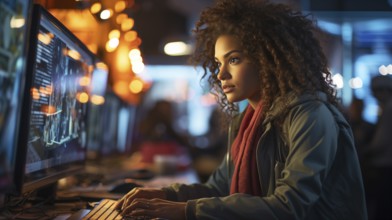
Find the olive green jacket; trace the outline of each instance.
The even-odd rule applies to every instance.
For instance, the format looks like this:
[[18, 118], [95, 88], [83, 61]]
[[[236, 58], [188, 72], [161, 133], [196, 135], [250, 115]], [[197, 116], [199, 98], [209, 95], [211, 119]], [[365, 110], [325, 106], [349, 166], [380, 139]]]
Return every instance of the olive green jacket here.
[[[187, 201], [186, 214], [187, 219], [220, 219], [224, 220], [235, 219], [318, 219], [354, 219], [358, 220], [367, 219], [367, 215], [362, 178], [354, 144], [351, 128], [341, 113], [333, 106], [327, 103], [325, 93], [317, 96], [306, 95], [299, 97], [292, 95], [288, 97], [277, 99], [264, 121], [265, 130], [257, 144], [257, 165], [263, 196], [255, 196], [239, 193], [230, 195], [230, 187], [233, 168], [229, 147], [228, 153], [218, 169], [214, 172], [206, 183], [189, 185], [175, 184], [165, 189], [170, 200], [181, 201]], [[229, 146], [230, 146], [237, 132], [243, 115], [239, 115], [232, 123], [229, 129]], [[278, 129], [275, 125], [276, 119], [284, 109], [289, 109], [283, 123], [283, 129]]]

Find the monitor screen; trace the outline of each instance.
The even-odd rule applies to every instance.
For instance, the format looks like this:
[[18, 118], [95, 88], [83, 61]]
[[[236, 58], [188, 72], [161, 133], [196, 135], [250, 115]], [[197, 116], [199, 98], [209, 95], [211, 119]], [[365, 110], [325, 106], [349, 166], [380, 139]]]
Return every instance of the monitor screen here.
[[119, 117], [119, 111], [122, 104], [121, 99], [112, 91], [109, 88], [104, 95], [105, 102], [101, 105], [92, 105], [89, 112], [89, 140], [88, 145], [89, 159], [95, 160], [99, 160], [103, 158], [114, 154], [116, 150], [117, 146], [118, 123]]
[[15, 158], [18, 133], [18, 127], [20, 119], [21, 102], [23, 94], [25, 79], [26, 50], [29, 18], [31, 10], [31, 6], [30, 1], [20, 0], [8, 1], [4, 0], [0, 0], [0, 194], [8, 194], [14, 185], [13, 180], [13, 175], [15, 167]]
[[88, 140], [88, 156], [89, 162], [98, 163], [105, 162], [101, 159], [110, 159], [111, 156], [116, 157], [120, 155], [125, 155], [131, 152], [133, 136], [134, 134], [134, 128], [136, 113], [136, 106], [129, 104], [124, 101], [109, 88], [107, 88], [104, 98], [105, 102], [100, 105], [90, 103], [89, 113]]
[[105, 95], [107, 92], [107, 87], [109, 72], [108, 66], [103, 62], [96, 58], [95, 67], [91, 79], [90, 90], [91, 98], [89, 103], [88, 126], [88, 145], [87, 149], [88, 153], [87, 156], [89, 160], [99, 160], [101, 155], [100, 156], [101, 143], [102, 138], [105, 133], [105, 127], [108, 125], [102, 119], [105, 113], [103, 111], [107, 104]]
[[136, 107], [136, 106], [129, 104], [125, 104], [120, 108], [119, 112], [118, 125], [117, 146], [117, 151], [121, 154], [127, 154], [131, 153], [133, 149], [132, 148], [133, 143], [133, 139], [135, 135], [135, 130], [134, 132], [135, 127]]
[[23, 186], [20, 191], [27, 192], [46, 186], [83, 168], [86, 157], [87, 135], [87, 105], [89, 97], [89, 83], [94, 66], [94, 56], [85, 45], [47, 11], [39, 5], [34, 5], [30, 39], [28, 69], [26, 84], [28, 86], [23, 106], [22, 117], [21, 142], [19, 146], [18, 158], [21, 164], [25, 164], [24, 169], [24, 176], [20, 179]]
[[104, 103], [104, 97], [107, 87], [109, 72], [108, 66], [97, 58], [96, 57], [95, 62], [94, 69], [91, 78], [90, 88], [91, 98], [91, 102], [95, 105], [99, 105]]

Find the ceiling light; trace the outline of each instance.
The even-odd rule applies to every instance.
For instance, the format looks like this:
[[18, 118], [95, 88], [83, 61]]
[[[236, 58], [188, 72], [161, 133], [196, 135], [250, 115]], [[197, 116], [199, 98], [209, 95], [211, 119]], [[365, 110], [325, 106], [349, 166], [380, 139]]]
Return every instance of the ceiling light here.
[[385, 65], [381, 65], [379, 68], [379, 73], [382, 75], [387, 75], [388, 73], [388, 69]]
[[363, 87], [363, 82], [361, 78], [357, 77], [353, 78], [349, 80], [349, 84], [352, 89], [358, 89]]
[[191, 45], [181, 41], [177, 41], [175, 42], [171, 42], [167, 43], [164, 47], [164, 53], [170, 56], [178, 56], [189, 55], [192, 51], [192, 47]]
[[143, 89], [143, 82], [141, 80], [137, 79], [134, 79], [130, 82], [129, 87], [130, 91], [135, 94], [140, 93]]
[[126, 7], [126, 2], [124, 1], [118, 1], [117, 3], [116, 1], [114, 8], [116, 12], [120, 12], [124, 10]]
[[25, 24], [25, 20], [23, 16], [13, 16], [11, 19], [10, 23], [10, 27], [13, 28], [20, 28], [24, 26]]
[[113, 30], [109, 32], [108, 37], [109, 39], [116, 38], [120, 38], [120, 31], [116, 29], [113, 29]]
[[109, 46], [112, 48], [117, 48], [119, 44], [119, 39], [117, 38], [113, 38], [108, 41], [109, 42]]
[[90, 8], [90, 12], [93, 14], [95, 14], [101, 11], [102, 7], [101, 3], [97, 2], [93, 4], [92, 4]]
[[118, 14], [116, 18], [116, 22], [117, 24], [121, 24], [124, 20], [128, 18], [128, 15], [124, 13], [120, 13], [122, 14]]
[[131, 42], [137, 39], [137, 32], [132, 30], [127, 32], [124, 34], [124, 40], [128, 42]]
[[100, 13], [100, 17], [102, 20], [106, 20], [110, 18], [113, 14], [113, 11], [110, 9], [106, 9], [104, 10]]
[[132, 70], [135, 74], [139, 74], [143, 72], [144, 68], [145, 67], [143, 62], [134, 62], [136, 63], [132, 63]]
[[135, 49], [130, 50], [129, 54], [129, 58], [132, 59], [134, 57], [142, 56], [141, 55], [141, 53], [139, 49], [135, 48]]
[[133, 28], [134, 24], [134, 20], [131, 18], [127, 18], [126, 20], [125, 18], [121, 24], [121, 30], [123, 31], [127, 31]]

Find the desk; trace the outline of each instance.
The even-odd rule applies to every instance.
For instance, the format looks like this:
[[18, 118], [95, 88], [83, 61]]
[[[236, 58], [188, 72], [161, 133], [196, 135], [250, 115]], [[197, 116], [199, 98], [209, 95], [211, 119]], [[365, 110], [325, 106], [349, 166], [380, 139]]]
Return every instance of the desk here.
[[[173, 175], [157, 175], [150, 179], [146, 180], [141, 179], [121, 178], [111, 181], [107, 183], [90, 185], [85, 186], [81, 185], [75, 185], [71, 187], [67, 187], [60, 189], [57, 193], [57, 199], [62, 200], [72, 199], [76, 197], [84, 198], [84, 200], [93, 201], [99, 200], [102, 198], [119, 199], [124, 195], [122, 194], [108, 193], [112, 188], [118, 185], [128, 181], [149, 188], [161, 188], [170, 185], [174, 183], [179, 183], [190, 184], [199, 182], [196, 173], [192, 169], [188, 169], [188, 170], [177, 173]], [[66, 182], [73, 182], [73, 180], [69, 181]]]
[[[10, 219], [16, 216], [18, 217], [14, 219], [39, 219], [41, 220], [46, 219], [65, 220], [74, 213], [81, 209], [84, 209], [88, 207], [89, 201], [84, 199], [70, 196], [68, 200], [64, 199], [56, 200], [54, 204], [34, 204], [27, 201], [24, 206], [16, 207], [5, 211], [0, 214], [0, 220], [5, 219]], [[199, 182], [196, 174], [193, 169], [189, 169], [169, 176], [158, 175], [153, 178], [149, 180], [134, 180], [146, 187], [160, 188], [175, 183], [181, 183], [188, 184], [195, 183]], [[64, 189], [60, 189], [57, 193], [64, 193]], [[98, 186], [104, 191], [105, 187], [103, 184], [102, 186]], [[104, 198], [106, 194], [102, 193], [102, 198]], [[122, 197], [122, 195], [118, 195], [118, 198]], [[95, 200], [99, 202], [99, 199]]]

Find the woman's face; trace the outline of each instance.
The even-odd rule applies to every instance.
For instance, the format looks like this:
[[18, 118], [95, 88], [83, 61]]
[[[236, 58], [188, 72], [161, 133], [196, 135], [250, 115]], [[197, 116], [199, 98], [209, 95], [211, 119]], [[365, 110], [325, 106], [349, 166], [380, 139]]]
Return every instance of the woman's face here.
[[255, 108], [260, 99], [260, 82], [257, 69], [255, 64], [251, 63], [251, 60], [244, 53], [240, 43], [233, 35], [221, 35], [217, 40], [215, 46], [215, 59], [219, 67], [219, 72], [217, 76], [221, 83], [223, 91], [226, 95], [229, 102], [238, 102], [247, 99], [252, 107]]

